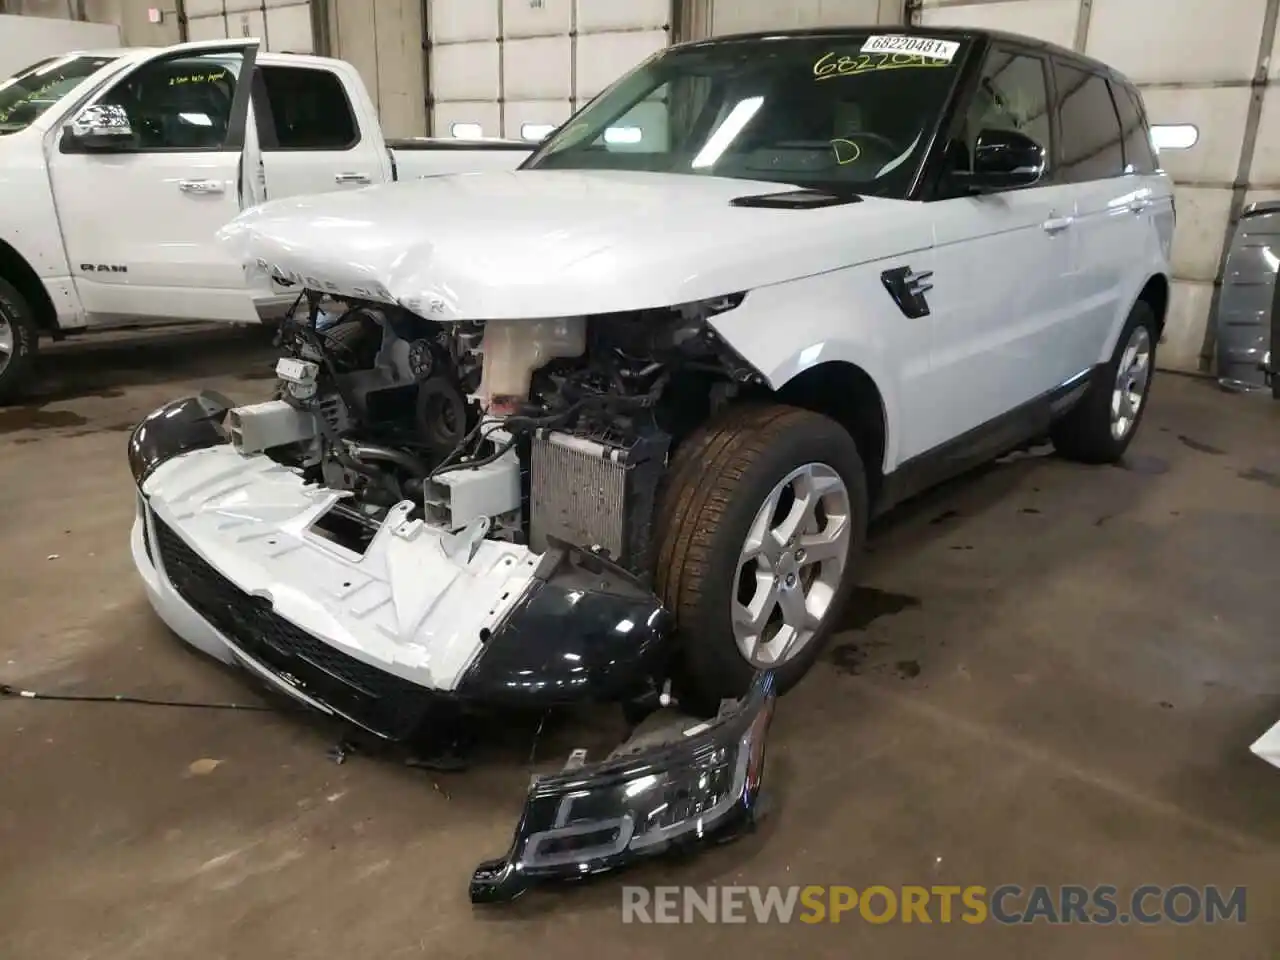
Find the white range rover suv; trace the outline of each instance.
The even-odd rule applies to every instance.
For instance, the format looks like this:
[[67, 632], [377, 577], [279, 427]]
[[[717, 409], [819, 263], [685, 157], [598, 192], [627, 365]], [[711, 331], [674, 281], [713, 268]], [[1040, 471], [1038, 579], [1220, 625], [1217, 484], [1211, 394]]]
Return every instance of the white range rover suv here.
[[1034, 439], [1050, 436], [1063, 456], [1096, 464], [1120, 459], [1143, 417], [1168, 300], [1174, 209], [1170, 180], [1160, 171], [1137, 88], [1114, 70], [1072, 52], [1022, 37], [964, 30], [844, 28], [730, 37], [671, 46], [629, 72], [552, 134], [517, 171], [466, 174], [265, 203], [223, 228], [222, 241], [256, 275], [298, 293], [273, 400], [241, 406], [208, 394], [171, 402], [136, 428], [129, 451], [140, 494], [133, 552], [155, 609], [186, 640], [228, 662], [237, 661], [307, 702], [391, 738], [407, 735], [432, 703], [624, 701], [669, 693], [706, 713], [749, 692], [764, 674], [783, 692], [810, 669], [854, 584], [868, 519], [935, 482]]

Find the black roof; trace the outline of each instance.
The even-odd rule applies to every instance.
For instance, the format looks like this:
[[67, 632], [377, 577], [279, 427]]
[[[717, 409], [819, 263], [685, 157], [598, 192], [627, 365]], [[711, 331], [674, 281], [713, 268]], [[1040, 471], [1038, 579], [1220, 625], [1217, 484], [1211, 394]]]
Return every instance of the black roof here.
[[1128, 82], [1122, 73], [1109, 65], [1068, 48], [1037, 38], [1005, 31], [948, 26], [875, 24], [851, 25], [783, 29], [730, 34], [679, 43], [673, 47], [688, 47], [779, 38], [838, 38], [852, 34], [875, 33], [910, 36], [915, 35], [946, 39], [1000, 42], [1036, 50], [1063, 60], [1075, 62], [1093, 71], [1109, 74]]

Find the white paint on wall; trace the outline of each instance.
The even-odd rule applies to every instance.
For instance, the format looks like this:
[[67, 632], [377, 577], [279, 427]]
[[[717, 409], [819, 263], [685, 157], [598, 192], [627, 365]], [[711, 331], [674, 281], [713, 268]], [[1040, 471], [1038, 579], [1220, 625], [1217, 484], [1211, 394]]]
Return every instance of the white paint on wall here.
[[0, 15], [0, 78], [6, 78], [42, 59], [81, 49], [113, 48], [121, 45], [120, 28], [114, 24], [91, 23], [32, 16]]

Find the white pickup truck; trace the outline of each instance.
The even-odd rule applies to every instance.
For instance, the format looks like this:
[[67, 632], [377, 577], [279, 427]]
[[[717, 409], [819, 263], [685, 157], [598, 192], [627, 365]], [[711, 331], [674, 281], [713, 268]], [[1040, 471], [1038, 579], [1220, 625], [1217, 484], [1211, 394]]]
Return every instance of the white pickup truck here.
[[448, 173], [515, 168], [534, 147], [518, 140], [384, 139], [373, 102], [355, 67], [337, 59], [259, 52], [257, 40], [190, 43], [162, 49], [127, 49], [78, 52], [37, 64], [0, 83], [0, 389], [0, 401], [15, 394], [30, 371], [39, 338], [88, 329], [179, 321], [258, 322], [292, 300], [283, 287], [251, 290], [240, 265], [214, 243], [215, 232], [244, 209], [266, 200]]

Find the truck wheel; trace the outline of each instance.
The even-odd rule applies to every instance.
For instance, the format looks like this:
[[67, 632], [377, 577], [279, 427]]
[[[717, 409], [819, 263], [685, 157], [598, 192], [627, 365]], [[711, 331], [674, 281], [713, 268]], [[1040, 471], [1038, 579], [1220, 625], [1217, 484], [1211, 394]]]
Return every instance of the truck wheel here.
[[854, 583], [854, 567], [865, 538], [867, 500], [865, 470], [854, 439], [835, 421], [807, 410], [778, 405], [732, 407], [682, 443], [673, 457], [658, 516], [655, 582], [659, 596], [675, 616], [680, 645], [675, 677], [680, 705], [695, 712], [713, 713], [722, 699], [743, 696], [757, 668], [774, 669], [780, 693], [795, 685], [814, 663]]
[[1147, 407], [1159, 333], [1154, 313], [1146, 301], [1138, 301], [1134, 306], [1120, 335], [1112, 359], [1097, 373], [1085, 396], [1062, 418], [1051, 427], [1051, 437], [1058, 452], [1067, 459], [1090, 464], [1114, 463], [1121, 459], [1136, 432]]
[[0, 403], [8, 403], [17, 397], [31, 374], [38, 345], [38, 328], [32, 311], [24, 298], [10, 283], [0, 277]]

